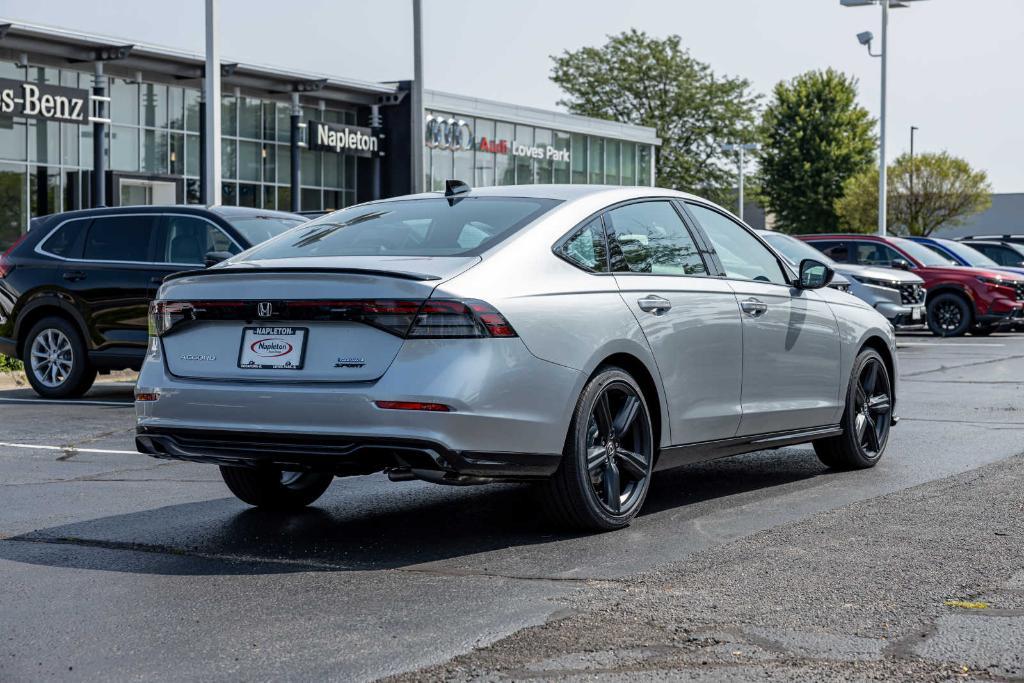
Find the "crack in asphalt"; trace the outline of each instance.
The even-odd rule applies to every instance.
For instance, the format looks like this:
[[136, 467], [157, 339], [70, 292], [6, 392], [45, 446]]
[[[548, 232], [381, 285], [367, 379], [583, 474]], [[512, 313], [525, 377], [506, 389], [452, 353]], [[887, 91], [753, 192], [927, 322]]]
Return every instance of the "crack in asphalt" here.
[[1024, 359], [1024, 354], [1020, 355], [1002, 356], [996, 358], [949, 366], [944, 365], [935, 369], [900, 374], [900, 379], [905, 378], [916, 377], [938, 372], [974, 367], [999, 362]]

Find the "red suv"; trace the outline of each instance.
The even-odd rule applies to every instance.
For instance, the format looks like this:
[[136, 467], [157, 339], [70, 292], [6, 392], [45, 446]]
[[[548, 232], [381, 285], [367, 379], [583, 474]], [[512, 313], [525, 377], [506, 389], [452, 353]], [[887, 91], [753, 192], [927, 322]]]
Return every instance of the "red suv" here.
[[902, 238], [844, 234], [816, 234], [799, 236], [836, 261], [868, 266], [899, 268], [912, 271], [924, 280], [927, 291], [926, 301], [929, 328], [937, 336], [959, 336], [969, 331], [973, 334], [986, 335], [998, 328], [1019, 323], [1024, 319], [1024, 278], [1005, 272], [956, 265], [923, 245]]

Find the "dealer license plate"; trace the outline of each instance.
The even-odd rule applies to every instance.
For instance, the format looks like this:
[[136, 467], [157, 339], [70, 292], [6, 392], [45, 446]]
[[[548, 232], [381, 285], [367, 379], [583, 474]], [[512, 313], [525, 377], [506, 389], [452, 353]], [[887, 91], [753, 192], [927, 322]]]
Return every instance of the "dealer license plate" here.
[[299, 370], [303, 368], [305, 346], [308, 329], [291, 327], [271, 327], [246, 327], [243, 331], [238, 363], [240, 369], [264, 369]]

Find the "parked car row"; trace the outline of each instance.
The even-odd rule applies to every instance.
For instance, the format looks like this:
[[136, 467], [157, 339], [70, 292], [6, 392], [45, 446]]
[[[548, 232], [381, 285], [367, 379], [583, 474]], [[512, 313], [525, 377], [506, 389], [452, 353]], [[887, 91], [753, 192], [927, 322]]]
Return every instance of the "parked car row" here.
[[[973, 248], [974, 241], [962, 242], [932, 238], [909, 238], [856, 234], [812, 234], [798, 237], [830, 258], [841, 273], [844, 266], [871, 267], [889, 277], [867, 277], [872, 281], [861, 283], [874, 288], [875, 294], [887, 288], [900, 291], [900, 303], [918, 310], [917, 305], [924, 304], [924, 320], [931, 331], [938, 336], [958, 336], [967, 333], [984, 336], [1000, 329], [1011, 329], [1024, 325], [1024, 270], [1020, 261], [1008, 266], [1001, 265]], [[905, 328], [908, 321], [904, 314], [893, 315], [893, 309], [866, 298], [898, 328]], [[898, 272], [911, 274], [921, 282], [915, 286], [894, 275]], [[864, 299], [866, 291], [851, 291]]]
[[240, 207], [136, 206], [73, 211], [34, 219], [28, 231], [0, 257], [0, 354], [23, 359], [27, 377], [36, 393], [46, 398], [64, 398], [85, 394], [99, 373], [141, 367], [148, 341], [147, 313], [149, 305], [166, 275], [216, 263], [305, 222], [301, 215]]

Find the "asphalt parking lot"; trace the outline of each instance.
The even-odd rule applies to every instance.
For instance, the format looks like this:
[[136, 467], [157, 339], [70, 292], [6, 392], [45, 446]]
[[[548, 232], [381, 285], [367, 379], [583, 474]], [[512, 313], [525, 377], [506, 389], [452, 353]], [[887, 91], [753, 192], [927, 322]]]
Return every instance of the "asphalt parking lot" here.
[[[1024, 576], [1018, 554], [1024, 541], [1020, 489], [1024, 426], [1024, 334], [940, 339], [918, 334], [900, 336], [899, 423], [882, 464], [870, 471], [831, 474], [806, 446], [753, 454], [663, 473], [655, 478], [645, 510], [627, 531], [573, 537], [547, 529], [525, 487], [444, 488], [416, 482], [389, 483], [383, 475], [338, 480], [313, 509], [285, 518], [247, 508], [228, 493], [214, 467], [154, 460], [134, 453], [130, 385], [100, 384], [79, 402], [37, 402], [28, 390], [0, 391], [0, 680], [81, 679], [219, 679], [368, 680], [402, 673], [418, 678], [625, 677], [640, 670], [697, 678], [747, 678], [784, 659], [796, 678], [837, 680], [895, 671], [928, 679], [965, 674], [980, 678], [1024, 678]], [[857, 611], [896, 581], [912, 596], [933, 577], [950, 600], [974, 596], [968, 575], [992, 589], [995, 622], [957, 622], [962, 613], [940, 614], [920, 641], [880, 646], [864, 634], [883, 620], [888, 628], [918, 630], [919, 622], [899, 617], [925, 608], [910, 598], [896, 610]], [[661, 637], [644, 629], [658, 622], [688, 623], [697, 614], [721, 610], [732, 615], [710, 635], [688, 626], [678, 646], [711, 647], [693, 660], [642, 647]], [[837, 585], [859, 596], [839, 624], [826, 618], [799, 620], [835, 597]], [[594, 600], [616, 605], [631, 627], [628, 638], [600, 620], [615, 610], [594, 608]], [[793, 618], [784, 624], [745, 617], [765, 613], [764, 595], [786, 589], [768, 612]], [[652, 589], [687, 600], [651, 600]], [[698, 575], [704, 582], [698, 590], [679, 588]], [[994, 525], [983, 539], [972, 525]], [[927, 571], [914, 564], [932, 553]], [[990, 496], [978, 481], [993, 481]]]

